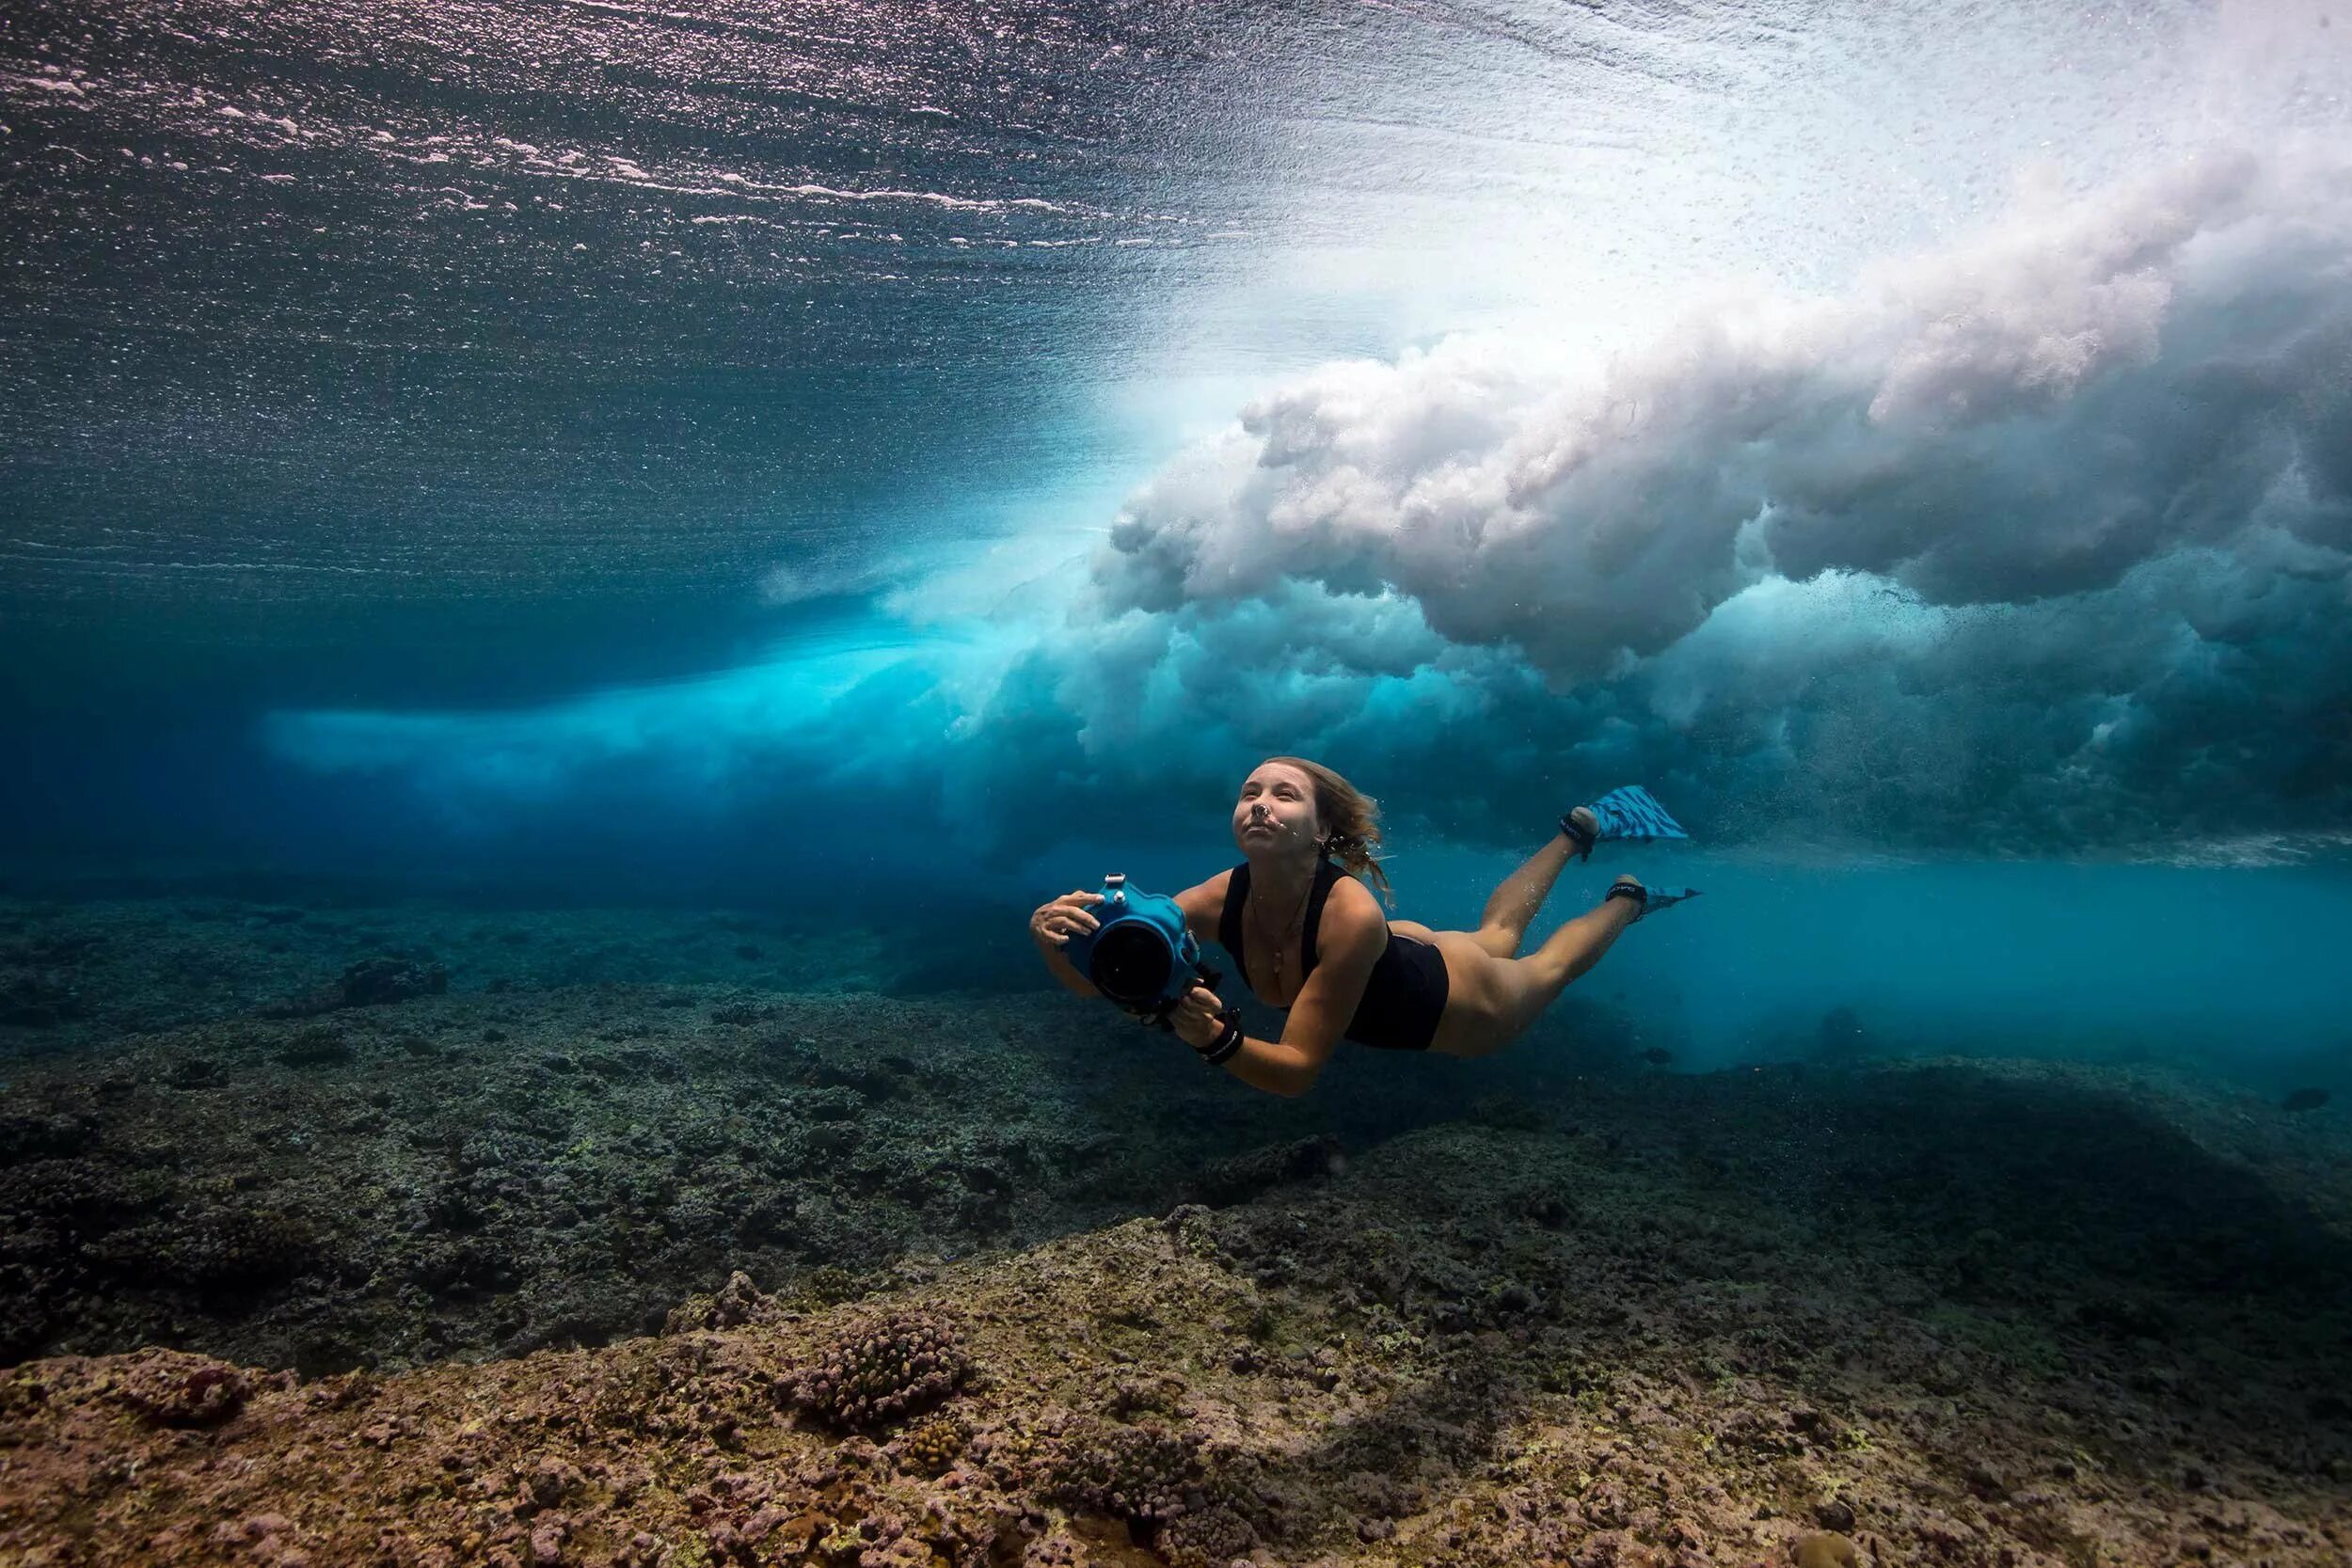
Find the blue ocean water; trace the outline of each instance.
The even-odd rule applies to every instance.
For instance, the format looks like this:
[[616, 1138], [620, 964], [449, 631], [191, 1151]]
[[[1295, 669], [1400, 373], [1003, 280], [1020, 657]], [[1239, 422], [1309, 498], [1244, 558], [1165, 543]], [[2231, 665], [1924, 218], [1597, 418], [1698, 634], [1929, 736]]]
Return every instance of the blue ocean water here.
[[[1607, 862], [1708, 891], [1625, 943], [1584, 985], [1650, 1020], [1700, 1069], [1809, 1053], [1838, 1017], [1887, 1050], [2167, 1060], [2278, 1088], [2329, 1082], [2350, 1051], [2337, 959], [2352, 926], [2352, 166], [2344, 158], [2348, 35], [2321, 4], [2161, 5], [1814, 8], [1734, 5], [517, 7], [482, 1], [407, 8], [31, 4], [0, 24], [0, 865], [27, 889], [135, 876], [356, 877], [438, 896], [827, 909], [1017, 990], [1041, 981], [1019, 932], [1030, 902], [1116, 868], [1168, 886], [1226, 864], [1231, 793], [1263, 754], [1315, 755], [1383, 800], [1401, 914], [1460, 925], [1567, 805], [1632, 781], [1669, 800], [1696, 842]], [[1549, 919], [1599, 895], [1600, 865], [1564, 882]]]

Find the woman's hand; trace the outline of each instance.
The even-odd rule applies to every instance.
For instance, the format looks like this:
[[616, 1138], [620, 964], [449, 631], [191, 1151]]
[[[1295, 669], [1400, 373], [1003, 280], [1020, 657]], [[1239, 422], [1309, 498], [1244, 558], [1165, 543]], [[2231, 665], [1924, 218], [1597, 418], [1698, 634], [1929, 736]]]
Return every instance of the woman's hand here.
[[1030, 927], [1032, 937], [1040, 945], [1057, 949], [1066, 945], [1072, 937], [1098, 929], [1099, 922], [1089, 911], [1089, 906], [1102, 903], [1104, 895], [1099, 893], [1073, 891], [1045, 904], [1033, 912]]
[[1174, 1033], [1196, 1051], [1205, 1050], [1214, 1045], [1223, 1032], [1224, 1022], [1220, 1015], [1225, 1009], [1220, 999], [1204, 986], [1195, 985], [1168, 1014], [1168, 1022]]

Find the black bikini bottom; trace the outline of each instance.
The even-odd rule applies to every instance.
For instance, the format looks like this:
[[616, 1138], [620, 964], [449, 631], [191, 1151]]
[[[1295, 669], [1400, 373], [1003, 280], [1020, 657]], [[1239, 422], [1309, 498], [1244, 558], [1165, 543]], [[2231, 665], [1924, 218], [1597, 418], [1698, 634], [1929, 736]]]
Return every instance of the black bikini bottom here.
[[1442, 953], [1435, 944], [1391, 932], [1387, 948], [1375, 966], [1358, 1009], [1344, 1034], [1344, 1038], [1375, 1049], [1427, 1051], [1433, 1040], [1450, 997], [1450, 982]]

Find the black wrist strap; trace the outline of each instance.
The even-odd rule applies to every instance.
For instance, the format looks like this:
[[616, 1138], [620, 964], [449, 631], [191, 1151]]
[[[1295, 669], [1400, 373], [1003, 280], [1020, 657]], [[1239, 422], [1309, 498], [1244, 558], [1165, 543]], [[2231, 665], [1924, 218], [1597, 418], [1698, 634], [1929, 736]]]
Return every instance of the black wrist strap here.
[[1245, 1038], [1237, 1012], [1224, 1014], [1224, 1026], [1218, 1037], [1206, 1048], [1196, 1048], [1203, 1062], [1213, 1066], [1221, 1065], [1239, 1053]]

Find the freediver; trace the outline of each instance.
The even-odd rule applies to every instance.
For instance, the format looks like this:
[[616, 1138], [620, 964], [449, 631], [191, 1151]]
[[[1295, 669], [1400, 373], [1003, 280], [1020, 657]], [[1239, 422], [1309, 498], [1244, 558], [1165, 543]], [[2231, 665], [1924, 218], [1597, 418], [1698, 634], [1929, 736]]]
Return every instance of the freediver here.
[[[1645, 789], [1622, 788], [1562, 816], [1560, 832], [1493, 891], [1475, 931], [1439, 931], [1416, 922], [1388, 919], [1373, 890], [1391, 891], [1374, 852], [1382, 840], [1375, 803], [1334, 770], [1300, 757], [1277, 756], [1260, 764], [1240, 787], [1231, 824], [1245, 863], [1173, 895], [1195, 940], [1222, 944], [1249, 992], [1288, 1015], [1279, 1040], [1248, 1037], [1215, 991], [1196, 983], [1166, 1016], [1170, 1029], [1203, 1058], [1260, 1090], [1291, 1097], [1308, 1089], [1343, 1038], [1378, 1049], [1425, 1050], [1466, 1058], [1493, 1054], [1523, 1033], [1568, 984], [1591, 969], [1629, 926], [1694, 892], [1650, 890], [1633, 876], [1620, 876], [1597, 907], [1562, 926], [1528, 955], [1518, 955], [1528, 927], [1570, 859], [1587, 860], [1599, 841], [1686, 836]], [[1035, 910], [1029, 930], [1049, 969], [1066, 989], [1088, 997], [1101, 994], [1060, 951], [1073, 938], [1095, 930], [1100, 894], [1074, 890]]]

